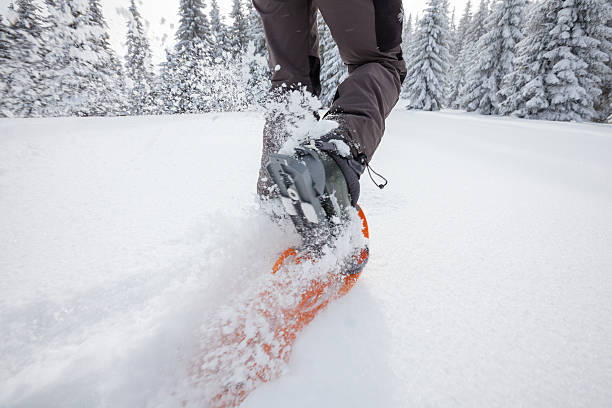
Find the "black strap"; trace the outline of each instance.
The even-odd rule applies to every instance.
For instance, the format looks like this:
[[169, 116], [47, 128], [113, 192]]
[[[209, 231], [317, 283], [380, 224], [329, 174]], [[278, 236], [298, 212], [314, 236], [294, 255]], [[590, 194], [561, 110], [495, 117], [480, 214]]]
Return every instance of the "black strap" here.
[[[369, 164], [366, 165], [368, 172], [368, 173], [371, 179], [377, 186], [381, 190], [385, 188], [388, 183], [388, 181], [385, 177], [373, 170]], [[374, 179], [372, 175], [372, 172], [382, 179], [384, 180], [384, 184], [378, 184]]]
[[[364, 153], [360, 154], [358, 158], [361, 164], [366, 166], [370, 178], [377, 187], [382, 190], [383, 189], [387, 186], [388, 182], [388, 180], [383, 176], [379, 173], [374, 170], [369, 164], [367, 160], [367, 156]], [[376, 181], [372, 175], [372, 173], [373, 173], [384, 181], [384, 183], [380, 184]]]

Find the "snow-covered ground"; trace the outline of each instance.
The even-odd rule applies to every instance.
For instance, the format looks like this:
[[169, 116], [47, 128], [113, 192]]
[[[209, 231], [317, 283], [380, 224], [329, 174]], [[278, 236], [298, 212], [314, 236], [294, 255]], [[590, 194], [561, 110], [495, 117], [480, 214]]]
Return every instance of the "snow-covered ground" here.
[[[612, 405], [612, 126], [555, 123], [484, 117], [456, 112], [426, 113], [397, 110], [390, 116], [386, 135], [372, 165], [391, 181], [381, 192], [364, 176], [361, 204], [370, 222], [370, 261], [357, 286], [344, 298], [332, 304], [300, 335], [284, 376], [255, 390], [242, 406], [253, 407], [571, 406], [608, 407]], [[267, 274], [275, 258], [295, 236], [283, 232], [258, 211], [253, 194], [259, 162], [261, 117], [256, 114], [214, 114], [199, 116], [122, 118], [0, 120], [0, 407], [177, 407], [197, 393], [181, 381], [199, 347], [200, 332], [220, 305], [232, 303], [233, 296], [262, 274]]]

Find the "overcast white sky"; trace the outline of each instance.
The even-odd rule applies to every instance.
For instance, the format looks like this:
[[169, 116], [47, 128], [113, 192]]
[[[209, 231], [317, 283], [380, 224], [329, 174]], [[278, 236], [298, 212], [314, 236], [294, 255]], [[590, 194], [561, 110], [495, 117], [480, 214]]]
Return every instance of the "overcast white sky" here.
[[[155, 63], [160, 62], [164, 57], [164, 48], [172, 45], [175, 26], [178, 19], [177, 14], [179, 0], [139, 0], [137, 3], [141, 12], [147, 23], [147, 30], [153, 49]], [[125, 43], [126, 20], [118, 10], [129, 6], [129, 0], [101, 0], [105, 17], [109, 26], [109, 30], [112, 45], [121, 56], [125, 53], [124, 41]], [[425, 8], [426, 0], [404, 0], [405, 15], [411, 14], [414, 16]], [[222, 13], [228, 14], [231, 8], [232, 0], [218, 0]], [[452, 6], [456, 6], [458, 17], [461, 13], [467, 0], [450, 0]], [[0, 0], [0, 11], [2, 14], [13, 0]], [[205, 0], [206, 5], [210, 2]]]

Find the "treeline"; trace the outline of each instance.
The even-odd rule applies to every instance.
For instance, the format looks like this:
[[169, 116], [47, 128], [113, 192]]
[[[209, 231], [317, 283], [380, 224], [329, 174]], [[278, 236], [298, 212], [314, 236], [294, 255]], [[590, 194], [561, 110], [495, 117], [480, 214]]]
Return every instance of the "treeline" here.
[[404, 53], [409, 69], [402, 95], [410, 109], [437, 110], [443, 107], [466, 110], [488, 115], [509, 115], [526, 118], [565, 121], [599, 121], [612, 120], [612, 0], [546, 0], [531, 2], [524, 0], [482, 0], [475, 11], [470, 0], [456, 25], [454, 10], [450, 17], [448, 0], [429, 0], [427, 8], [413, 30], [413, 20], [411, 15], [404, 25]]
[[0, 17], [0, 116], [9, 117], [133, 115], [132, 114], [190, 113], [244, 110], [265, 96], [269, 87], [265, 45], [261, 22], [249, 0], [234, 0], [231, 16], [232, 24], [226, 24], [215, 0], [208, 5], [206, 15], [204, 0], [181, 0], [179, 8], [180, 21], [174, 48], [167, 50], [165, 61], [158, 67], [153, 66], [150, 45], [143, 28], [143, 20], [134, 1], [130, 0], [127, 23], [127, 53], [122, 61], [110, 46], [106, 23], [98, 0], [45, 0], [43, 4], [30, 0], [17, 0], [6, 15]]
[[[152, 63], [151, 50], [136, 3], [131, 0], [127, 15], [127, 54], [120, 59], [109, 45], [107, 28], [98, 0], [16, 0], [6, 16], [0, 18], [0, 116], [10, 117], [169, 114], [244, 110], [264, 99], [270, 84], [262, 23], [250, 0], [234, 0], [229, 25], [221, 15], [216, 0], [179, 0], [180, 23], [176, 33], [174, 47], [167, 50], [165, 61], [157, 68]], [[450, 14], [448, 0], [430, 0], [422, 18], [405, 18], [403, 49], [409, 72], [400, 95], [409, 108], [428, 110], [445, 108], [463, 109], [489, 115], [511, 115], [528, 118], [570, 121], [612, 121], [612, 0], [482, 0], [476, 9], [469, 0], [457, 24], [454, 10]], [[320, 15], [318, 20], [322, 64], [321, 79], [323, 91], [321, 97], [324, 106], [331, 103], [337, 86], [348, 74], [329, 31]]]

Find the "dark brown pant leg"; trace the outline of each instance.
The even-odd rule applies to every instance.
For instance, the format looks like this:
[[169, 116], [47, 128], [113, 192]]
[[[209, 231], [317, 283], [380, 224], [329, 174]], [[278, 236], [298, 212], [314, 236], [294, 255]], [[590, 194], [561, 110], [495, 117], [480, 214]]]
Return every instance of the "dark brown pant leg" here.
[[[319, 70], [320, 72], [318, 34], [316, 20], [316, 9], [311, 0], [253, 0], [253, 4], [261, 16], [270, 58], [270, 68], [272, 72], [272, 86], [278, 90], [281, 85], [286, 85], [288, 89], [306, 87], [308, 91], [316, 95], [320, 92]], [[265, 168], [269, 160], [270, 153], [277, 152], [288, 136], [286, 129], [287, 116], [285, 112], [270, 110], [266, 116], [266, 123], [264, 128], [261, 166], [257, 186], [259, 197], [266, 198], [273, 194], [273, 185]]]
[[338, 46], [342, 59], [349, 68], [349, 76], [339, 87], [328, 118], [336, 119], [340, 123], [342, 136], [351, 143], [355, 154], [365, 154], [369, 161], [379, 144], [385, 130], [385, 120], [398, 100], [402, 81], [406, 73], [406, 68], [400, 47], [402, 26], [401, 15], [401, 0], [315, 0]]

